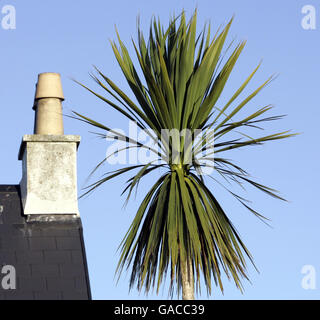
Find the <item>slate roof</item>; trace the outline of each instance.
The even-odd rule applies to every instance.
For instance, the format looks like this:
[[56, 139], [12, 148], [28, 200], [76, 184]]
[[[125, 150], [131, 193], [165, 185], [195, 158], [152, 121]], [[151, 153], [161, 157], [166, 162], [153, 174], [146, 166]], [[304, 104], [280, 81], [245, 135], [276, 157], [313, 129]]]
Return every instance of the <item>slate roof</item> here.
[[[0, 300], [87, 300], [91, 299], [89, 280], [83, 237], [82, 225], [79, 217], [64, 215], [55, 220], [53, 216], [40, 216], [31, 220], [22, 214], [21, 198], [19, 186], [13, 185], [0, 185]], [[1, 270], [3, 265], [13, 265], [16, 270], [17, 285], [15, 290], [4, 290], [1, 284], [2, 275]]]

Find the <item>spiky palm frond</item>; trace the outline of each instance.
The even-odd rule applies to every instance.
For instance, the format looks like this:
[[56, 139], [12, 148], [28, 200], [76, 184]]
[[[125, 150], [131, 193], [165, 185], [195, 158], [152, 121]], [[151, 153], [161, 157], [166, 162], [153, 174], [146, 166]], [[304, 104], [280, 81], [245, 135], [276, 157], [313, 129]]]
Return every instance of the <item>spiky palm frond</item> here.
[[[138, 28], [138, 43], [132, 42], [141, 70], [136, 69], [127, 49], [118, 35], [118, 44], [111, 42], [114, 54], [135, 98], [136, 103], [110, 79], [98, 69], [96, 75], [91, 76], [113, 101], [97, 93], [80, 83], [85, 88], [130, 120], [135, 121], [141, 130], [152, 129], [154, 134], [150, 135], [155, 147], [150, 149], [160, 161], [129, 166], [112, 172], [88, 187], [88, 193], [108, 180], [137, 169], [129, 180], [124, 192], [128, 192], [128, 199], [142, 179], [159, 167], [167, 168], [166, 172], [160, 177], [145, 196], [131, 225], [121, 244], [121, 255], [117, 270], [121, 273], [124, 267], [132, 266], [130, 288], [136, 283], [140, 290], [144, 286], [147, 292], [154, 286], [158, 288], [169, 269], [171, 280], [171, 294], [176, 283], [178, 293], [181, 287], [182, 265], [183, 261], [191, 261], [192, 272], [200, 289], [200, 275], [203, 275], [207, 289], [210, 294], [212, 279], [223, 291], [222, 273], [233, 279], [238, 288], [242, 288], [241, 279], [246, 277], [246, 255], [253, 264], [251, 256], [225, 212], [206, 184], [202, 172], [204, 165], [214, 168], [214, 172], [228, 181], [242, 185], [247, 183], [276, 198], [282, 199], [276, 191], [251, 179], [248, 173], [233, 162], [220, 156], [226, 151], [243, 147], [263, 144], [268, 141], [282, 139], [292, 136], [288, 131], [252, 138], [246, 133], [237, 133], [242, 129], [256, 129], [265, 122], [277, 120], [283, 116], [264, 116], [272, 107], [266, 106], [239, 120], [234, 120], [244, 108], [273, 78], [268, 79], [237, 104], [236, 100], [243, 92], [259, 68], [259, 63], [223, 107], [217, 104], [232, 71], [245, 46], [245, 41], [237, 44], [224, 63], [222, 59], [226, 40], [233, 19], [211, 38], [210, 26], [196, 35], [197, 13], [187, 22], [183, 11], [178, 19], [172, 19], [167, 29], [163, 29], [159, 21], [154, 19], [151, 24], [148, 42]], [[76, 118], [108, 132], [100, 136], [105, 137], [110, 134], [130, 144], [125, 148], [146, 148], [143, 144], [75, 111]], [[163, 139], [164, 129], [182, 131], [188, 129], [192, 134], [192, 139], [187, 140], [185, 135], [173, 136]], [[262, 215], [247, 205], [247, 200], [228, 190], [237, 200], [258, 217], [264, 219]], [[184, 158], [193, 159], [186, 164]]]

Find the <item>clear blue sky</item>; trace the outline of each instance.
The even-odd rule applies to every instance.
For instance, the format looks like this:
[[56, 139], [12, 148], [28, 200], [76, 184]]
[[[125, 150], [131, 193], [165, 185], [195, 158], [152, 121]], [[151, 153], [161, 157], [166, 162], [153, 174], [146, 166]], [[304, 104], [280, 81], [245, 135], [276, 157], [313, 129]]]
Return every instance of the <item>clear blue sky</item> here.
[[[136, 17], [140, 14], [142, 28], [147, 32], [151, 16], [159, 16], [166, 25], [172, 12], [179, 13], [183, 7], [189, 17], [197, 5], [199, 17], [198, 22], [200, 28], [207, 21], [211, 21], [214, 28], [225, 22], [235, 13], [235, 20], [231, 30], [231, 37], [248, 40], [246, 48], [226, 90], [227, 96], [263, 57], [263, 64], [251, 86], [251, 90], [274, 72], [280, 76], [250, 104], [249, 109], [266, 105], [270, 103], [275, 105], [275, 114], [289, 114], [285, 119], [274, 124], [274, 130], [291, 129], [304, 134], [290, 140], [270, 143], [262, 147], [251, 148], [244, 152], [231, 152], [228, 156], [235, 159], [261, 181], [281, 191], [290, 203], [283, 203], [249, 188], [247, 196], [254, 200], [254, 206], [271, 219], [272, 229], [266, 226], [241, 207], [220, 189], [215, 191], [254, 257], [259, 273], [249, 266], [248, 270], [252, 284], [244, 281], [245, 291], [243, 295], [226, 279], [224, 296], [216, 289], [211, 299], [320, 299], [320, 276], [315, 290], [304, 290], [301, 286], [301, 267], [312, 264], [320, 275], [319, 158], [319, 121], [320, 29], [305, 31], [301, 26], [301, 8], [307, 4], [313, 4], [320, 15], [320, 2], [309, 0], [261, 1], [247, 0], [203, 0], [193, 1], [161, 0], [114, 1], [8, 0], [0, 2], [0, 7], [6, 4], [14, 5], [17, 11], [16, 30], [0, 30], [1, 55], [0, 70], [1, 109], [0, 114], [0, 184], [17, 184], [21, 179], [21, 163], [16, 159], [22, 135], [32, 133], [34, 116], [32, 108], [37, 74], [43, 72], [61, 72], [66, 100], [63, 105], [65, 113], [75, 110], [106, 122], [113, 127], [127, 127], [127, 121], [70, 80], [70, 76], [95, 87], [88, 74], [93, 64], [98, 66], [111, 78], [123, 88], [127, 88], [111, 50], [108, 39], [115, 39], [114, 25], [133, 54], [130, 38], [136, 36]], [[80, 209], [83, 225], [93, 299], [144, 299], [145, 295], [134, 290], [128, 295], [128, 276], [122, 277], [117, 285], [113, 276], [119, 256], [116, 250], [132, 219], [143, 192], [153, 181], [147, 180], [140, 190], [136, 201], [131, 201], [125, 210], [120, 195], [125, 180], [121, 179], [105, 185], [91, 196], [80, 201]], [[106, 142], [88, 133], [91, 128], [77, 121], [65, 119], [66, 134], [81, 134], [82, 138], [78, 156], [79, 189], [85, 185], [87, 176], [96, 163], [103, 158], [106, 150]], [[167, 298], [166, 287], [163, 294], [149, 294], [148, 299]], [[202, 299], [208, 298], [203, 290]], [[105, 171], [114, 169], [106, 166]]]

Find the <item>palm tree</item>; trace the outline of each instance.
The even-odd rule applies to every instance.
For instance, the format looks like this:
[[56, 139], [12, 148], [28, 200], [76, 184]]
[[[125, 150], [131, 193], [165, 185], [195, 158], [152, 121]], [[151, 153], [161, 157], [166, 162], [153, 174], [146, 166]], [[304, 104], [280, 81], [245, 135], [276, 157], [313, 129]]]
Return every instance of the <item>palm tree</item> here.
[[[210, 178], [221, 184], [219, 178], [242, 185], [249, 184], [276, 198], [284, 200], [277, 191], [252, 180], [247, 172], [232, 161], [223, 157], [224, 152], [248, 146], [260, 145], [267, 141], [283, 139], [293, 135], [287, 131], [254, 138], [243, 132], [260, 128], [263, 123], [279, 119], [283, 116], [263, 116], [273, 108], [269, 104], [244, 117], [240, 117], [240, 111], [265, 87], [272, 81], [273, 77], [269, 78], [238, 103], [235, 102], [259, 68], [259, 64], [223, 106], [218, 103], [227, 81], [245, 45], [245, 41], [224, 47], [233, 18], [211, 38], [210, 25], [204, 28], [200, 34], [196, 33], [197, 14], [196, 10], [188, 23], [184, 12], [177, 18], [172, 18], [167, 29], [163, 29], [159, 20], [153, 18], [147, 43], [139, 26], [137, 42], [132, 44], [141, 69], [136, 68], [117, 31], [118, 44], [111, 42], [113, 52], [134, 96], [135, 102], [108, 77], [96, 67], [96, 73], [91, 75], [98, 85], [106, 91], [107, 97], [101, 95], [80, 83], [86, 89], [130, 120], [135, 122], [141, 130], [153, 130], [149, 135], [155, 147], [147, 147], [142, 143], [86, 116], [75, 112], [76, 118], [103, 130], [101, 137], [112, 136], [129, 144], [123, 149], [136, 148], [147, 148], [157, 156], [158, 161], [132, 165], [110, 172], [88, 187], [86, 194], [108, 181], [125, 173], [134, 172], [123, 191], [128, 193], [127, 200], [143, 178], [160, 168], [163, 173], [144, 197], [133, 221], [120, 246], [121, 255], [117, 269], [119, 276], [123, 269], [132, 266], [130, 288], [136, 284], [139, 291], [144, 287], [147, 292], [155, 286], [158, 290], [169, 269], [170, 272], [170, 291], [171, 297], [176, 287], [178, 295], [182, 291], [182, 299], [194, 299], [194, 287], [200, 290], [200, 278], [202, 274], [208, 294], [211, 294], [212, 279], [223, 292], [222, 273], [234, 281], [236, 286], [242, 291], [242, 278], [248, 279], [246, 268], [246, 257], [253, 263], [252, 257], [220, 204], [211, 191], [206, 179]], [[262, 220], [267, 219], [249, 206], [246, 199], [226, 188], [248, 210]], [[204, 175], [204, 168], [214, 169], [213, 174]], [[186, 137], [182, 132], [191, 132], [191, 139]], [[95, 169], [99, 168], [107, 159], [103, 159]], [[172, 130], [178, 134], [169, 135]]]

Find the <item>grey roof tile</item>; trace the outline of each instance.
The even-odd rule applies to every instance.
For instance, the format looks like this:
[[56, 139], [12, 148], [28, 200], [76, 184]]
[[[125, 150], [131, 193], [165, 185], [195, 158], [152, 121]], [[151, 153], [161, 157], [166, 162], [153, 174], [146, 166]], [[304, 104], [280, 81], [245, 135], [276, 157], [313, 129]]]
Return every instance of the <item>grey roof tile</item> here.
[[9, 264], [16, 268], [17, 286], [16, 290], [2, 290], [0, 281], [0, 299], [15, 300], [57, 300], [61, 299], [76, 300], [86, 300], [91, 299], [90, 287], [82, 231], [82, 226], [80, 218], [68, 218], [57, 221], [49, 217], [40, 221], [27, 219], [22, 213], [19, 186], [11, 185], [0, 185], [0, 267]]

